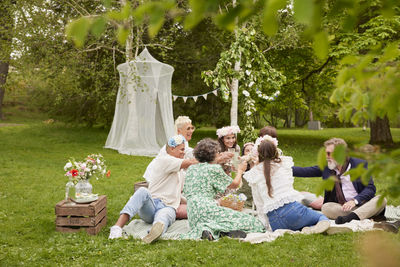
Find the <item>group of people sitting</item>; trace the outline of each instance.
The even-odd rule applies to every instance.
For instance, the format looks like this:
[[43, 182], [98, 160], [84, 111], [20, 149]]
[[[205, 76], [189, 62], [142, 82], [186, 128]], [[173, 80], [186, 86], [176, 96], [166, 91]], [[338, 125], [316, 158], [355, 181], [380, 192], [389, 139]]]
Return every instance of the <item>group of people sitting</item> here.
[[[367, 169], [367, 163], [360, 159], [348, 157], [343, 165], [339, 165], [332, 157], [335, 146], [340, 145], [348, 146], [342, 138], [332, 138], [324, 143], [327, 161], [327, 165], [323, 171], [318, 166], [308, 167], [295, 167], [292, 158], [284, 155], [278, 147], [276, 128], [267, 126], [260, 130], [259, 138], [253, 143], [246, 143], [243, 148], [242, 157], [236, 157], [241, 150], [237, 143], [237, 135], [240, 131], [239, 126], [228, 126], [217, 130], [218, 141], [206, 137], [198, 143], [193, 150], [188, 144], [195, 129], [190, 119], [185, 116], [179, 116], [175, 122], [176, 135], [172, 137], [148, 166], [144, 175], [149, 184], [148, 188], [141, 187], [134, 193], [121, 211], [118, 220], [110, 230], [109, 239], [122, 237], [122, 227], [137, 214], [146, 222], [153, 225], [143, 240], [146, 243], [152, 243], [165, 233], [170, 225], [178, 218], [188, 218], [190, 231], [182, 235], [181, 239], [200, 239], [215, 240], [223, 236], [245, 238], [247, 233], [271, 231], [282, 229], [299, 230], [306, 234], [328, 232], [331, 226], [329, 219], [335, 220], [335, 224], [343, 224], [352, 220], [361, 220], [384, 214], [386, 200], [379, 202], [379, 196], [375, 196], [376, 190], [372, 177], [365, 186], [359, 178], [353, 181], [346, 172], [362, 164]], [[320, 177], [327, 179], [332, 176], [337, 177], [333, 190], [325, 192], [321, 213], [302, 204], [303, 195], [293, 188], [294, 177]], [[218, 197], [237, 189], [247, 187], [251, 188], [251, 193], [246, 193], [255, 204], [258, 216], [253, 215], [227, 208], [219, 205]], [[399, 228], [389, 223], [381, 225], [383, 229]], [[335, 227], [336, 231], [340, 230], [345, 228]]]

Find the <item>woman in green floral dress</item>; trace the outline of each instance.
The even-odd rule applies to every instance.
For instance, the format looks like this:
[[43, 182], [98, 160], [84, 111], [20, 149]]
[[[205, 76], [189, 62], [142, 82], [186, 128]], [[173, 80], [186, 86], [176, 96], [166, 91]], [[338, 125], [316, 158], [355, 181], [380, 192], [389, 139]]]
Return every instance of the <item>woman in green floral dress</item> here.
[[186, 173], [185, 183], [183, 191], [187, 201], [187, 208], [190, 231], [182, 236], [183, 239], [195, 239], [206, 238], [210, 240], [219, 238], [221, 234], [228, 233], [239, 230], [245, 232], [264, 232], [264, 225], [256, 218], [250, 215], [233, 210], [225, 207], [219, 206], [214, 198], [217, 193], [225, 192], [226, 189], [235, 189], [240, 185], [243, 173], [247, 167], [247, 163], [240, 164], [236, 177], [233, 179], [225, 173], [220, 164], [213, 164], [219, 150], [219, 144], [213, 140], [208, 138], [199, 142], [194, 151], [194, 156], [200, 163], [189, 167]]

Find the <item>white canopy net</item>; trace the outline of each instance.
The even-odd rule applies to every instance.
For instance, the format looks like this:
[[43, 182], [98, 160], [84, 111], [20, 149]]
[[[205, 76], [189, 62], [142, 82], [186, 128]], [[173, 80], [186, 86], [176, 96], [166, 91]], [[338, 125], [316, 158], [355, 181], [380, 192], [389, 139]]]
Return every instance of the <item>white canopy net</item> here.
[[117, 68], [120, 74], [120, 85], [117, 97], [114, 118], [105, 146], [107, 148], [118, 150], [119, 153], [132, 155], [149, 156], [153, 156], [157, 155], [160, 149], [174, 133], [174, 126], [171, 89], [171, 81], [174, 68], [155, 59], [145, 48], [133, 61], [121, 64]]

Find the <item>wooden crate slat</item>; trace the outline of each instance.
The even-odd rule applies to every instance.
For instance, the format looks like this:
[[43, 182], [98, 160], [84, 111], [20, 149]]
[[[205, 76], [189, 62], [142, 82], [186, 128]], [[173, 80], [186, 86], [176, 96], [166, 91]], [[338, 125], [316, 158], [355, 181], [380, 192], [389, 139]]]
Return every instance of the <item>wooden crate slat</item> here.
[[94, 214], [97, 215], [105, 206], [106, 208], [107, 199], [105, 195], [101, 195], [96, 202], [93, 202], [88, 205], [94, 207]]
[[87, 217], [67, 216], [57, 216], [56, 219], [56, 225], [59, 226], [95, 226], [106, 216], [107, 212], [107, 210], [105, 206], [102, 211], [99, 212], [99, 214], [93, 217]]
[[55, 212], [57, 216], [94, 216], [100, 212], [106, 205], [107, 200], [105, 195], [101, 195], [97, 200], [89, 204], [77, 204], [73, 206], [67, 206], [63, 204], [65, 204], [65, 200], [61, 201], [57, 203], [55, 208]]
[[92, 227], [85, 228], [85, 229], [88, 234], [95, 235], [100, 232], [101, 229], [105, 226], [106, 226], [107, 222], [107, 217], [105, 217], [99, 222], [100, 223], [96, 225], [98, 226]]
[[69, 226], [71, 227], [65, 226], [56, 226], [56, 231], [68, 233], [73, 233], [78, 232], [82, 230], [85, 230], [88, 234], [95, 235], [100, 232], [100, 231], [107, 223], [107, 217], [104, 217], [100, 222], [100, 223], [95, 226], [85, 227], [77, 227]]

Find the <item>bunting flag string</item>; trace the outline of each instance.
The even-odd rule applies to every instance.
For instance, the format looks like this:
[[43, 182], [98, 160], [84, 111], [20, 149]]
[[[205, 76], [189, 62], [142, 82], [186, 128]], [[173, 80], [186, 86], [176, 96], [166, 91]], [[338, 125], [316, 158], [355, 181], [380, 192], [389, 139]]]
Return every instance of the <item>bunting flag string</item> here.
[[218, 90], [219, 92], [220, 88], [218, 88], [214, 90], [206, 93], [204, 94], [198, 95], [188, 96], [172, 95], [173, 99], [173, 101], [175, 101], [179, 98], [182, 98], [185, 103], [188, 99], [192, 99], [196, 102], [197, 101], [199, 97], [203, 97], [206, 101], [209, 94], [215, 94], [213, 95], [218, 96]]

